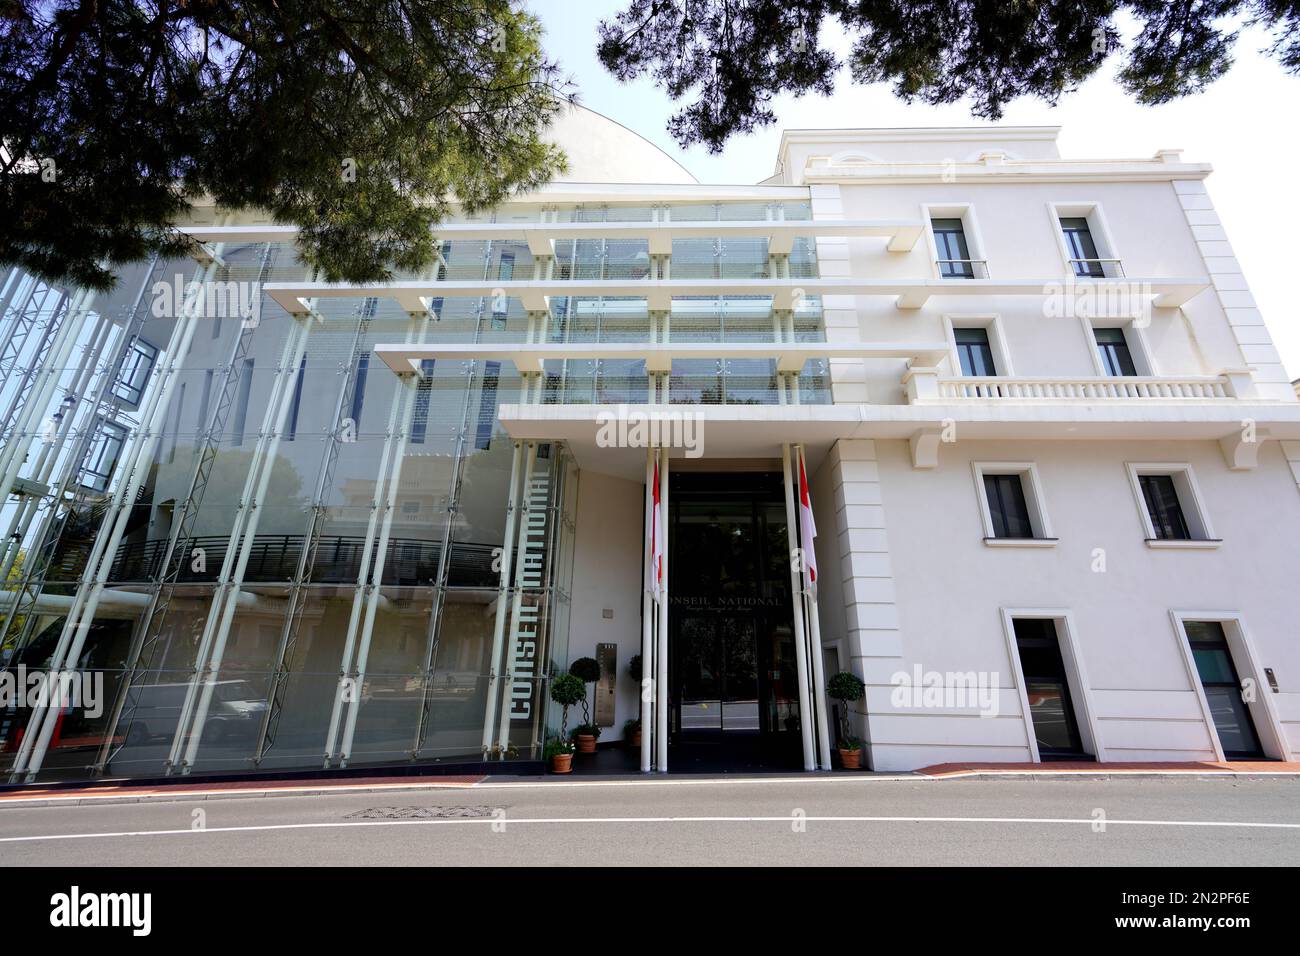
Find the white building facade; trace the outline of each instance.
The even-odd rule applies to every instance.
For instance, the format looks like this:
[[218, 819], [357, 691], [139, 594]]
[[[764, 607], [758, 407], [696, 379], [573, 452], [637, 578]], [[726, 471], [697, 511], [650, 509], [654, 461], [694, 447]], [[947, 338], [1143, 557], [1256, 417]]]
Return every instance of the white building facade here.
[[[602, 666], [585, 717], [639, 769], [830, 767], [845, 731], [861, 738], [870, 769], [895, 772], [954, 762], [1287, 760], [1300, 758], [1300, 547], [1300, 406], [1209, 199], [1206, 167], [1164, 150], [1147, 160], [1075, 161], [1058, 156], [1055, 128], [787, 131], [773, 177], [756, 186], [703, 185], [630, 131], [579, 109], [555, 130], [571, 157], [569, 178], [490, 213], [441, 225], [441, 261], [429, 272], [367, 287], [317, 283], [292, 256], [293, 231], [247, 213], [202, 209], [186, 227], [205, 247], [195, 264], [155, 263], [126, 278], [110, 304], [11, 275], [4, 286], [7, 386], [5, 667], [102, 675], [105, 705], [93, 719], [38, 700], [8, 707], [0, 752], [12, 781], [401, 765], [506, 767], [537, 759], [564, 717], [546, 698], [554, 675], [582, 656]], [[175, 274], [249, 307], [220, 324], [221, 303], [162, 293]], [[862, 701], [829, 701], [825, 683], [838, 670], [865, 681]], [[667, 574], [654, 587], [647, 528], [658, 528]], [[817, 532], [798, 520], [802, 461]]]

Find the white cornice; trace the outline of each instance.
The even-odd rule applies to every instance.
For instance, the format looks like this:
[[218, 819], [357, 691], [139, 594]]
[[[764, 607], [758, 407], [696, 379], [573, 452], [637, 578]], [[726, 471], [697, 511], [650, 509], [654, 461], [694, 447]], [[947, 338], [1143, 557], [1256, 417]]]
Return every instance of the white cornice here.
[[946, 163], [849, 163], [832, 165], [823, 157], [812, 157], [800, 172], [803, 184], [913, 184], [971, 182], [1110, 182], [1202, 180], [1210, 175], [1212, 168], [1209, 164], [1172, 162], [1157, 160], [1040, 160], [1022, 161], [1006, 159], [982, 162]]

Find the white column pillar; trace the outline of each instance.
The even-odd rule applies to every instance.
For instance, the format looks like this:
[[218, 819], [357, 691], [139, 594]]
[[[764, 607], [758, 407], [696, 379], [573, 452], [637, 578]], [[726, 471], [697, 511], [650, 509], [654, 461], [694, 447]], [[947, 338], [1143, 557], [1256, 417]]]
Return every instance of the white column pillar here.
[[795, 641], [797, 679], [799, 698], [803, 761], [805, 770], [812, 770], [816, 768], [813, 739], [813, 725], [815, 721], [811, 711], [808, 678], [808, 647], [804, 625], [804, 611], [801, 598], [802, 588], [802, 577], [798, 563], [792, 559], [798, 546], [797, 537], [798, 514], [795, 507], [793, 491], [790, 444], [783, 444], [783, 471], [787, 524], [787, 535], [790, 557], [792, 612]]
[[642, 629], [641, 657], [642, 661], [642, 682], [637, 691], [639, 695], [641, 728], [640, 768], [643, 773], [651, 771], [652, 761], [651, 742], [653, 738], [652, 730], [655, 718], [654, 698], [645, 693], [645, 679], [650, 678], [652, 688], [656, 680], [654, 666], [654, 636], [655, 630], [653, 588], [653, 571], [650, 552], [648, 547], [653, 515], [654, 448], [647, 448], [645, 478], [645, 534], [642, 541], [643, 576]]
[[667, 530], [670, 523], [668, 514], [669, 502], [668, 488], [669, 460], [668, 447], [659, 449], [660, 461], [660, 488], [661, 530], [664, 536], [662, 551], [663, 580], [660, 592], [658, 626], [658, 648], [656, 658], [655, 701], [657, 770], [662, 773], [668, 770], [668, 703], [669, 699], [668, 650], [669, 551], [670, 545]]
[[501, 664], [506, 618], [506, 609], [509, 602], [514, 540], [514, 532], [518, 510], [518, 485], [524, 445], [516, 440], [513, 446], [505, 528], [503, 542], [501, 567], [499, 575], [492, 646], [488, 666], [487, 700], [484, 717], [484, 725], [481, 748], [485, 757], [490, 752], [494, 735], [498, 696], [505, 669]]

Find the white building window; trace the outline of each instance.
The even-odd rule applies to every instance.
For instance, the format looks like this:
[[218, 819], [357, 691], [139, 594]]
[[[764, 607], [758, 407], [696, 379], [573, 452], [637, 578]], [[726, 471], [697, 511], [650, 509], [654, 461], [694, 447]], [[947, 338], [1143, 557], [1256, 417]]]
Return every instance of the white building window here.
[[984, 529], [984, 543], [990, 546], [1054, 546], [1057, 539], [1053, 537], [1035, 464], [1020, 462], [973, 462], [972, 466]]
[[989, 278], [989, 273], [973, 208], [968, 204], [947, 206], [922, 205], [922, 215], [930, 224], [928, 239], [935, 267], [935, 277], [956, 280]]
[[1149, 548], [1216, 548], [1221, 542], [1215, 536], [1202, 503], [1202, 498], [1190, 466], [1184, 463], [1129, 463], [1127, 467]]
[[951, 362], [952, 374], [968, 377], [993, 377], [1015, 375], [999, 316], [987, 315], [944, 315]]
[[1060, 250], [1069, 274], [1077, 278], [1122, 278], [1124, 273], [1120, 259], [1099, 204], [1091, 202], [1073, 202], [1069, 203], [1049, 203], [1049, 214], [1052, 218]]
[[112, 394], [126, 405], [139, 407], [150, 376], [156, 364], [159, 354], [159, 348], [138, 336], [133, 336], [128, 345], [119, 374], [112, 388]]
[[129, 432], [124, 426], [110, 421], [101, 419], [92, 442], [80, 480], [83, 486], [98, 491], [106, 491], [120, 458]]
[[1083, 328], [1091, 353], [1096, 375], [1112, 377], [1151, 376], [1156, 374], [1154, 363], [1141, 330], [1132, 319], [1094, 319], [1082, 318]]

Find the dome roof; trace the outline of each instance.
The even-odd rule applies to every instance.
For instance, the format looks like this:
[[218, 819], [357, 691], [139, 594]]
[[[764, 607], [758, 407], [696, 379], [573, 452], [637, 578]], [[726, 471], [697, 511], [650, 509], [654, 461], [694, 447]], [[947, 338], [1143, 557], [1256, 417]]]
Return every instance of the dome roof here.
[[569, 183], [692, 184], [699, 182], [681, 164], [645, 138], [603, 115], [574, 104], [566, 108], [551, 125], [545, 138], [561, 147], [567, 154], [569, 169], [554, 181]]

